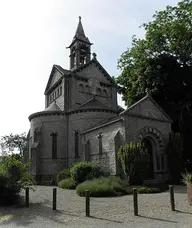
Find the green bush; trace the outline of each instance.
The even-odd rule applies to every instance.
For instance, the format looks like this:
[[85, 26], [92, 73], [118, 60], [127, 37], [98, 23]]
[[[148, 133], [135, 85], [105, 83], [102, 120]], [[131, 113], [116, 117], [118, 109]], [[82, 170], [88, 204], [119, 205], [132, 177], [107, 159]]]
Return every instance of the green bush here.
[[57, 178], [57, 184], [62, 180], [70, 177], [71, 176], [69, 167], [68, 169], [60, 170], [62, 171], [58, 172], [57, 176], [56, 180]]
[[75, 189], [76, 188], [76, 184], [71, 178], [67, 178], [63, 180], [61, 180], [58, 184], [58, 186], [63, 189]]
[[139, 142], [140, 143], [131, 142], [130, 143], [120, 147], [117, 154], [119, 160], [123, 169], [125, 175], [129, 177], [128, 180], [130, 185], [138, 185], [142, 184], [146, 174], [146, 172], [149, 166], [150, 161], [150, 157], [144, 144]]
[[117, 177], [100, 177], [100, 178], [92, 180], [89, 180], [82, 183], [77, 186], [76, 189], [77, 194], [81, 196], [85, 196], [85, 191], [88, 190], [90, 191], [90, 196], [95, 197], [101, 197], [118, 196], [127, 194], [127, 192], [128, 184]]
[[78, 162], [80, 163], [76, 163], [71, 169], [71, 178], [78, 184], [83, 182], [87, 180], [90, 180], [94, 178], [97, 178], [104, 175], [104, 173], [100, 166], [98, 164], [90, 162]]
[[21, 190], [25, 188], [25, 187], [29, 185], [34, 184], [34, 181], [32, 177], [28, 172], [27, 169], [29, 164], [24, 164], [22, 160], [18, 159], [14, 156], [8, 156], [3, 158], [0, 164], [0, 205], [9, 204], [13, 204], [18, 196]]
[[95, 197], [106, 197], [117, 196], [128, 195], [133, 193], [133, 188], [137, 188], [138, 193], [142, 194], [159, 193], [161, 189], [157, 188], [152, 188], [144, 186], [130, 186], [127, 181], [121, 180], [120, 178], [116, 177], [99, 177], [101, 178], [86, 181], [80, 184], [76, 187], [76, 193], [80, 196], [85, 196], [85, 191], [88, 190], [90, 191], [90, 196]]
[[144, 186], [141, 186], [137, 187], [137, 189], [138, 193], [143, 194], [158, 193], [160, 193], [161, 192], [159, 188], [149, 187]]

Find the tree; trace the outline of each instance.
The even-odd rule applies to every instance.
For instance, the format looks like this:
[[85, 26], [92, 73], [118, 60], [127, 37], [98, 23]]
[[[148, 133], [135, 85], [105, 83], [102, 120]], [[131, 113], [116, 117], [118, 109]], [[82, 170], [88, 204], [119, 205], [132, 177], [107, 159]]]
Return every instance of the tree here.
[[1, 137], [1, 143], [0, 143], [2, 150], [3, 154], [7, 153], [9, 154], [14, 152], [15, 151], [19, 151], [19, 153], [22, 157], [23, 155], [27, 145], [27, 137], [25, 131], [24, 133], [18, 134], [13, 135], [12, 132], [10, 135], [6, 135]]
[[192, 55], [192, 0], [183, 0], [176, 6], [167, 6], [164, 11], [156, 12], [151, 22], [142, 25], [145, 31], [145, 39], [139, 39], [133, 36], [132, 43], [132, 47], [123, 53], [118, 61], [118, 66], [122, 72], [116, 79], [119, 86], [119, 92], [123, 95], [123, 99], [127, 105], [130, 105], [137, 101], [145, 95], [146, 88], [150, 90], [154, 98], [173, 120], [173, 131], [182, 132], [184, 139], [185, 157], [190, 156], [189, 151], [190, 142], [192, 138]]
[[26, 188], [27, 186], [35, 184], [33, 177], [27, 171], [30, 164], [31, 163], [25, 163], [19, 158], [13, 154], [14, 155], [10, 155], [3, 158], [0, 164], [0, 205], [7, 205], [15, 203], [18, 198], [19, 194], [21, 190]]
[[128, 144], [120, 147], [117, 154], [119, 160], [122, 166], [124, 172], [127, 177], [128, 175], [128, 181], [130, 185], [141, 184], [145, 176], [145, 174], [147, 171], [148, 166], [150, 159], [149, 155], [147, 151], [142, 143], [135, 143], [131, 142]]
[[169, 137], [170, 139], [168, 144], [167, 151], [168, 164], [169, 168], [173, 183], [181, 184], [180, 183], [182, 168], [182, 162], [183, 144], [183, 137], [180, 133], [176, 133], [172, 132]]

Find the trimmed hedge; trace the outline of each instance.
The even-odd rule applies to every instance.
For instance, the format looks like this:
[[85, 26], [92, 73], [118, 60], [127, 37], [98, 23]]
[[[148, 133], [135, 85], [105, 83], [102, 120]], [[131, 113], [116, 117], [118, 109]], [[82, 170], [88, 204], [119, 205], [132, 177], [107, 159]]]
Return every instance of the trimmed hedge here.
[[104, 197], [119, 196], [132, 194], [133, 190], [133, 188], [137, 188], [138, 193], [142, 194], [159, 193], [161, 189], [157, 188], [151, 188], [144, 186], [129, 186], [127, 181], [121, 180], [120, 178], [116, 177], [102, 177], [97, 179], [86, 181], [80, 184], [76, 187], [76, 193], [80, 196], [85, 196], [85, 191], [88, 190], [90, 191], [90, 196], [95, 197]]
[[90, 179], [98, 178], [104, 175], [104, 171], [101, 168], [97, 163], [89, 162], [78, 162], [80, 163], [76, 163], [71, 169], [71, 178], [78, 184], [83, 182], [87, 180], [92, 180]]
[[127, 194], [127, 190], [128, 184], [121, 180], [120, 178], [116, 177], [103, 177], [96, 179], [83, 182], [83, 183], [77, 186], [76, 190], [77, 194], [81, 196], [85, 196], [85, 191], [88, 190], [90, 191], [90, 196], [95, 197], [101, 197], [118, 196]]
[[61, 180], [58, 184], [58, 186], [63, 189], [75, 189], [76, 188], [76, 184], [71, 178], [67, 178], [63, 180]]

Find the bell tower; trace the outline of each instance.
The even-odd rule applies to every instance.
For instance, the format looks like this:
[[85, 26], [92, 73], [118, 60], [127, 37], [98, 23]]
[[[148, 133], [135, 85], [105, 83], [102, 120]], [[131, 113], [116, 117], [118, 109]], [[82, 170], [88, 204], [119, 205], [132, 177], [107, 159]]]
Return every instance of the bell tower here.
[[90, 43], [89, 39], [85, 35], [81, 20], [81, 18], [79, 15], [79, 21], [77, 29], [74, 37], [72, 41], [72, 42], [68, 48], [70, 48], [70, 70], [73, 70], [78, 68], [78, 67], [83, 65], [90, 61], [91, 57], [91, 47], [92, 43]]

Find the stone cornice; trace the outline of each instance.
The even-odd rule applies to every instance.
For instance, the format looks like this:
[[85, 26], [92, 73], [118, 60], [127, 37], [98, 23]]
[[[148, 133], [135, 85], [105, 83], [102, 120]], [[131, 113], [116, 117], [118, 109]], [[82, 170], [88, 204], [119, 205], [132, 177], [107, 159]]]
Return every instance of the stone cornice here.
[[48, 95], [49, 94], [60, 84], [61, 84], [62, 81], [64, 77], [63, 75], [58, 81], [45, 92], [44, 95]]
[[42, 112], [37, 112], [32, 114], [28, 117], [29, 121], [30, 121], [35, 118], [43, 116], [59, 115], [66, 115], [66, 112], [62, 111], [40, 111]]
[[109, 112], [113, 113], [118, 114], [118, 112], [114, 110], [105, 109], [97, 108], [87, 108], [85, 109], [74, 110], [66, 111], [45, 111], [37, 112], [32, 114], [28, 117], [29, 121], [30, 121], [35, 118], [43, 116], [60, 115], [69, 115], [85, 112]]
[[101, 108], [84, 108], [86, 109], [81, 108], [83, 109], [78, 109], [69, 111], [67, 112], [69, 115], [78, 113], [83, 112], [109, 112], [113, 113], [118, 114], [118, 111], [109, 109]]
[[140, 118], [149, 120], [163, 122], [170, 123], [170, 121], [168, 120], [164, 120], [152, 117], [149, 117], [137, 114], [132, 113], [128, 113], [124, 114], [120, 113], [121, 116], [125, 115], [123, 116], [127, 117], [125, 116], [129, 117], [130, 116], [136, 118]]

